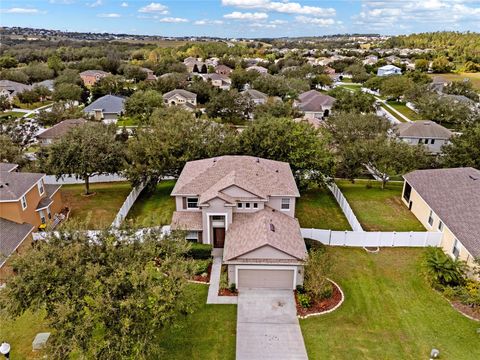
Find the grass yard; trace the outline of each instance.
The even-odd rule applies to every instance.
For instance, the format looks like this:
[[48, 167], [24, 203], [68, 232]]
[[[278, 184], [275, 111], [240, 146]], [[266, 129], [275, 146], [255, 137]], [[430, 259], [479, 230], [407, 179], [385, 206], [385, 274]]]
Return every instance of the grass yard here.
[[333, 254], [334, 266], [332, 278], [337, 281], [345, 293], [345, 301], [340, 308], [333, 313], [300, 321], [307, 351], [310, 359], [334, 359], [409, 360], [428, 359], [432, 348], [439, 349], [442, 360], [475, 360], [480, 358], [480, 336], [475, 333], [480, 324], [468, 319], [454, 310], [444, 298], [431, 289], [421, 274], [421, 249], [390, 248], [381, 250], [378, 254], [370, 254], [361, 249], [335, 247], [327, 249]]
[[338, 230], [351, 230], [351, 227], [334, 197], [328, 189], [311, 189], [301, 194], [301, 198], [297, 200], [296, 209], [296, 216], [298, 219], [301, 227], [312, 228]]
[[137, 119], [126, 117], [122, 117], [122, 118], [118, 120], [116, 124], [118, 128], [119, 127], [123, 127], [123, 126], [127, 127], [134, 126], [138, 126], [139, 123]]
[[418, 120], [422, 120], [422, 116], [417, 113], [406, 106], [405, 103], [396, 101], [387, 101], [388, 105], [389, 105], [396, 110], [408, 118], [413, 121]]
[[396, 113], [394, 112], [383, 103], [380, 103], [380, 106], [386, 111], [393, 116], [398, 120], [401, 122], [406, 122], [406, 120], [402, 117]]
[[127, 217], [127, 220], [132, 222], [135, 226], [144, 227], [148, 227], [158, 225], [166, 225], [171, 223], [172, 215], [175, 210], [175, 203], [174, 198], [170, 196], [170, 195], [175, 183], [172, 179], [171, 181], [161, 181], [153, 192], [142, 192], [131, 209]]
[[84, 188], [84, 184], [67, 185], [63, 185], [61, 189], [62, 197], [65, 206], [69, 207], [71, 211], [69, 220], [79, 221], [81, 223], [85, 222], [88, 229], [102, 229], [110, 226], [120, 208], [131, 190], [131, 185], [127, 182], [113, 182], [109, 183], [100, 183], [90, 184], [90, 191], [95, 193], [95, 195], [87, 196], [83, 196]]
[[[375, 181], [356, 180], [355, 185], [347, 180], [340, 180], [336, 182], [349, 203], [358, 220], [366, 231], [426, 231], [423, 226], [401, 201], [401, 197], [403, 186], [403, 182], [389, 182], [383, 191], [379, 182]], [[371, 184], [371, 188], [366, 187], [367, 184]]]
[[437, 77], [441, 77], [449, 81], [461, 81], [465, 79], [469, 79], [472, 83], [473, 86], [477, 91], [480, 90], [480, 73], [448, 73], [444, 74], [429, 74], [432, 78]]
[[7, 111], [5, 112], [1, 112], [0, 115], [0, 122], [6, 120], [14, 119], [19, 118], [25, 115], [25, 113], [24, 112], [14, 111]]
[[338, 85], [338, 86], [349, 90], [356, 91], [360, 91], [362, 86], [363, 85], [357, 84], [347, 84], [345, 85]]

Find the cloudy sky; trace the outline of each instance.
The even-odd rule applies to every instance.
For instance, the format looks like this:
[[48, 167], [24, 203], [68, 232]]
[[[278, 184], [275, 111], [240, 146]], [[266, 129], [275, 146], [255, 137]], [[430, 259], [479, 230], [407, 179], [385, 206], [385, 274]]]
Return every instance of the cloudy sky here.
[[257, 37], [306, 36], [356, 32], [365, 33], [395, 34], [441, 30], [480, 31], [480, 0], [338, 0], [334, 1], [322, 0], [309, 1], [295, 0], [195, 0], [158, 1], [128, 0], [123, 1], [111, 0], [0, 0], [0, 25], [5, 26], [19, 26], [77, 31], [125, 33], [172, 36], [197, 36], [204, 35], [224, 37]]

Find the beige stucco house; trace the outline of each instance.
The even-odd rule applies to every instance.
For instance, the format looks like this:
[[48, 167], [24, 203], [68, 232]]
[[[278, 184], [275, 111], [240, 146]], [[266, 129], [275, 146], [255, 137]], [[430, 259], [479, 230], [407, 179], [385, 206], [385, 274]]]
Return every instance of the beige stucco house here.
[[417, 170], [409, 173], [404, 176], [405, 181], [402, 196], [402, 200], [425, 227], [428, 231], [438, 231], [443, 233], [441, 245], [445, 252], [454, 258], [462, 259], [470, 266], [474, 266], [474, 259], [480, 257], [480, 171], [471, 167], [461, 168], [422, 170]]
[[180, 106], [190, 111], [194, 111], [196, 107], [197, 103], [197, 95], [189, 91], [182, 89], [175, 89], [169, 92], [168, 92], [163, 95], [164, 102], [166, 106]]
[[295, 201], [300, 195], [288, 163], [247, 156], [224, 156], [215, 158], [187, 162], [171, 194], [175, 197], [176, 207], [171, 223], [172, 230], [186, 230], [188, 240], [212, 245], [223, 250], [223, 263], [228, 265], [229, 282], [239, 287], [276, 288], [294, 289], [296, 285], [303, 284], [303, 267], [307, 254], [298, 221], [295, 217]]

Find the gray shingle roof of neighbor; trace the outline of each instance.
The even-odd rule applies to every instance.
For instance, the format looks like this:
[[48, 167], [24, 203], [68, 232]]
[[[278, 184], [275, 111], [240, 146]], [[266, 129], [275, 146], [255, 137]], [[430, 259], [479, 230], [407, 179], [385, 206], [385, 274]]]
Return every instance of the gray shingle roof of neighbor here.
[[9, 172], [0, 172], [0, 200], [5, 201], [16, 201], [21, 197], [46, 174], [40, 173]]
[[298, 220], [270, 207], [265, 206], [265, 208], [253, 213], [234, 213], [233, 220], [225, 236], [225, 244], [223, 258], [226, 261], [232, 260], [240, 256], [262, 247], [266, 246], [270, 246], [287, 254], [301, 261], [305, 259], [307, 255], [305, 243], [300, 230]]
[[18, 168], [18, 164], [10, 163], [8, 163], [0, 162], [0, 172], [10, 172]]
[[404, 175], [404, 178], [429, 206], [433, 211], [453, 233], [466, 249], [475, 257], [480, 256], [480, 170], [470, 167], [463, 168], [438, 169], [424, 170], [417, 170]]
[[63, 136], [69, 131], [75, 127], [83, 125], [88, 121], [82, 118], [76, 119], [67, 119], [47, 129], [36, 137], [43, 139], [57, 139]]
[[7, 80], [0, 80], [0, 89], [5, 89], [11, 92], [18, 93], [20, 93], [26, 90], [30, 90], [32, 86], [21, 83], [13, 81]]
[[0, 246], [0, 268], [4, 264], [7, 259], [31, 232], [35, 227], [26, 223], [20, 224], [6, 219], [0, 218], [0, 239], [1, 237]]
[[187, 99], [196, 99], [197, 97], [198, 96], [194, 93], [183, 89], [175, 89], [173, 90], [168, 92], [164, 94], [163, 93], [163, 98], [166, 99], [168, 99], [176, 95], [179, 95]]
[[97, 110], [101, 110], [105, 113], [114, 113], [119, 114], [124, 111], [124, 106], [125, 98], [123, 97], [112, 95], [106, 95], [101, 97], [83, 109], [85, 113], [88, 113]]
[[336, 99], [328, 95], [323, 94], [315, 90], [310, 90], [299, 95], [299, 102], [300, 102], [299, 106], [300, 110], [305, 111], [322, 111], [324, 107], [331, 107]]
[[444, 139], [449, 139], [453, 134], [450, 130], [432, 121], [424, 120], [411, 122], [402, 123], [395, 126], [395, 130], [399, 137], [433, 138]]
[[253, 89], [249, 89], [241, 92], [241, 94], [244, 94], [248, 96], [253, 99], [268, 99], [268, 95], [260, 91]]
[[205, 193], [204, 198], [207, 195], [212, 196], [211, 192], [218, 192], [230, 186], [235, 185], [253, 194], [261, 197], [272, 196], [291, 196], [300, 197], [289, 163], [248, 156], [238, 156], [232, 155], [187, 162], [182, 171], [171, 194], [172, 196], [183, 195], [195, 195], [199, 196]]
[[89, 76], [94, 76], [98, 74], [108, 76], [106, 75], [111, 75], [111, 73], [103, 71], [104, 70], [88, 70], [81, 72], [80, 75]]

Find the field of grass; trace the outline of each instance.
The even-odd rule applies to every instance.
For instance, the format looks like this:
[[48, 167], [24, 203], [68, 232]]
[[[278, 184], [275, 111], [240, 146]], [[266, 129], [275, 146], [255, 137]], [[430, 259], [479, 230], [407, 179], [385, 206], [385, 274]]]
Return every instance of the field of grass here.
[[362, 86], [363, 85], [355, 84], [348, 84], [344, 85], [337, 85], [340, 87], [351, 90], [356, 91], [360, 91], [360, 90]]
[[131, 209], [127, 217], [127, 221], [131, 221], [136, 226], [143, 227], [147, 227], [159, 225], [166, 225], [171, 223], [172, 215], [175, 209], [175, 200], [170, 195], [175, 183], [174, 181], [162, 181], [157, 185], [155, 190], [152, 192], [143, 191], [140, 195]]
[[[425, 231], [425, 229], [415, 216], [411, 213], [401, 200], [403, 182], [391, 182], [387, 184], [386, 188], [382, 191], [380, 182], [374, 181], [357, 180], [354, 185], [349, 181], [345, 180], [341, 180], [336, 182], [349, 203], [358, 220], [366, 231]], [[367, 183], [371, 185], [371, 189], [366, 187]]]
[[445, 74], [429, 74], [429, 76], [434, 77], [441, 77], [449, 81], [460, 81], [465, 79], [469, 79], [472, 83], [472, 84], [475, 89], [480, 91], [480, 73], [449, 73]]
[[388, 105], [389, 105], [396, 110], [408, 118], [413, 121], [418, 120], [422, 120], [422, 116], [417, 113], [406, 106], [404, 103], [396, 101], [387, 101]]
[[383, 103], [380, 103], [380, 106], [386, 111], [393, 116], [398, 120], [401, 122], [406, 122], [406, 120], [402, 117], [396, 113], [394, 112]]
[[48, 105], [53, 103], [53, 101], [49, 101], [37, 102], [29, 104], [25, 103], [21, 103], [20, 101], [16, 100], [14, 102], [14, 106], [21, 109], [31, 110], [44, 106]]
[[4, 112], [0, 112], [0, 123], [3, 119], [4, 120], [14, 119], [19, 118], [26, 114], [25, 113], [16, 111], [8, 111]]
[[334, 197], [328, 189], [311, 189], [301, 194], [301, 198], [297, 200], [296, 207], [296, 216], [298, 219], [301, 227], [336, 230], [351, 230], [351, 227]]
[[117, 127], [130, 126], [138, 126], [138, 120], [136, 119], [131, 118], [127, 117], [124, 117], [120, 119], [116, 122]]
[[90, 191], [95, 193], [94, 195], [84, 196], [84, 184], [68, 185], [63, 185], [61, 191], [63, 202], [71, 211], [69, 219], [73, 221], [85, 222], [88, 229], [102, 229], [110, 226], [120, 208], [131, 190], [131, 185], [126, 182], [114, 182], [110, 183], [100, 183], [90, 184]]
[[428, 359], [432, 348], [438, 348], [443, 360], [475, 360], [480, 358], [480, 336], [475, 333], [480, 324], [468, 319], [454, 310], [446, 300], [430, 288], [422, 274], [421, 257], [423, 250], [419, 249], [391, 248], [383, 249], [378, 254], [369, 254], [362, 249], [346, 248], [328, 248], [334, 259], [333, 279], [339, 284], [345, 293], [345, 302], [333, 313], [300, 321], [307, 351], [310, 359], [338, 359], [375, 360], [379, 359], [392, 360], [396, 359], [409, 360]]

